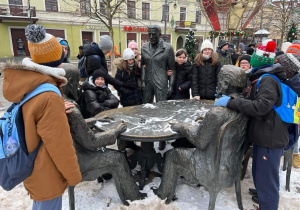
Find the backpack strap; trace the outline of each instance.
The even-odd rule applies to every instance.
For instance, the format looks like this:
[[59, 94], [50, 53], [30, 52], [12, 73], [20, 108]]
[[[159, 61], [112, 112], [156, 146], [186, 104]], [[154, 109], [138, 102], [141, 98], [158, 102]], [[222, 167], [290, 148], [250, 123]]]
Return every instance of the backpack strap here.
[[257, 89], [257, 93], [259, 88], [259, 83], [261, 79], [265, 76], [270, 76], [277, 80], [279, 83], [280, 85], [281, 83], [281, 82], [278, 77], [274, 76], [276, 75], [265, 73], [267, 74], [264, 74], [258, 79], [256, 85]]
[[57, 93], [60, 97], [62, 96], [59, 90], [55, 85], [48, 83], [44, 83], [40, 85], [35, 89], [31, 92], [25, 95], [25, 96], [19, 104], [21, 105], [19, 106], [21, 106], [30, 99], [35, 96], [41, 93], [51, 91]]

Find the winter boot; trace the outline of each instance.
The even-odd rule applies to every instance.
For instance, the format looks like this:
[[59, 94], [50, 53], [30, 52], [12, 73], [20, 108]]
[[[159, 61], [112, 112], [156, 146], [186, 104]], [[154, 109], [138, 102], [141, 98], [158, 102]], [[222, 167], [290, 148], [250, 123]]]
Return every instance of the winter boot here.
[[257, 196], [257, 192], [256, 189], [250, 188], [249, 189], [249, 193], [252, 195]]
[[293, 167], [296, 168], [300, 167], [300, 154], [298, 153], [294, 153], [293, 156]]
[[258, 204], [259, 204], [258, 196], [256, 195], [257, 196], [252, 196], [252, 201]]

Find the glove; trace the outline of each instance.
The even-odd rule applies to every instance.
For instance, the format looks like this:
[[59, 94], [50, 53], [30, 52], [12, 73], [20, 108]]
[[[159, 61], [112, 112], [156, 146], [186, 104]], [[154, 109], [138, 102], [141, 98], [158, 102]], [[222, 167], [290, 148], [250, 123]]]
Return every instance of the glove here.
[[200, 96], [197, 96], [193, 97], [193, 99], [198, 100], [200, 100]]
[[213, 104], [216, 106], [221, 106], [226, 107], [226, 106], [228, 102], [231, 97], [224, 95], [222, 95], [222, 97], [216, 100], [217, 101]]

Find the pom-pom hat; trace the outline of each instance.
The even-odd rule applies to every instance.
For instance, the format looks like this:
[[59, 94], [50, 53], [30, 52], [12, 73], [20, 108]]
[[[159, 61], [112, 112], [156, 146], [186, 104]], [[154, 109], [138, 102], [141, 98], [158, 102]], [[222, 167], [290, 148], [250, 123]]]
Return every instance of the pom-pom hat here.
[[286, 53], [293, 53], [297, 55], [298, 56], [300, 56], [300, 46], [297, 44], [291, 44], [287, 49]]
[[253, 67], [258, 67], [264, 65], [273, 65], [274, 63], [274, 59], [276, 55], [275, 53], [276, 43], [272, 40], [268, 42], [267, 42], [265, 46], [261, 46], [257, 48], [256, 52], [253, 53], [251, 57], [250, 65]]
[[33, 62], [39, 64], [52, 67], [57, 67], [63, 62], [64, 58], [64, 54], [62, 48], [62, 47], [58, 41], [53, 35], [46, 33], [46, 31], [44, 27], [40, 25], [33, 24], [26, 26], [25, 33], [26, 38], [28, 41], [28, 47], [30, 52], [31, 58]]

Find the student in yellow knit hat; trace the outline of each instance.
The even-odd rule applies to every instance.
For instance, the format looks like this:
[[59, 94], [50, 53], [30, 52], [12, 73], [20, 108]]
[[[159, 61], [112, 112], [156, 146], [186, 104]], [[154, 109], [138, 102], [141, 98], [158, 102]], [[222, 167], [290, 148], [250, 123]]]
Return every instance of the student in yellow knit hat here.
[[[60, 210], [62, 207], [62, 195], [67, 187], [77, 185], [81, 180], [81, 174], [79, 170], [78, 162], [74, 147], [66, 114], [65, 106], [63, 98], [56, 93], [52, 92], [44, 92], [28, 100], [22, 107], [26, 143], [29, 154], [35, 149], [42, 139], [42, 142], [35, 160], [32, 174], [24, 180], [24, 185], [30, 196], [33, 201], [33, 210], [43, 209]], [[67, 83], [64, 69], [58, 67], [62, 62], [64, 58], [62, 47], [54, 36], [48, 34], [43, 26], [37, 25], [28, 25], [25, 31], [31, 58], [24, 58], [21, 64], [6, 63], [3, 85], [3, 96], [10, 102], [17, 103], [21, 101], [25, 95], [29, 93], [43, 83], [49, 83], [59, 88]]]

